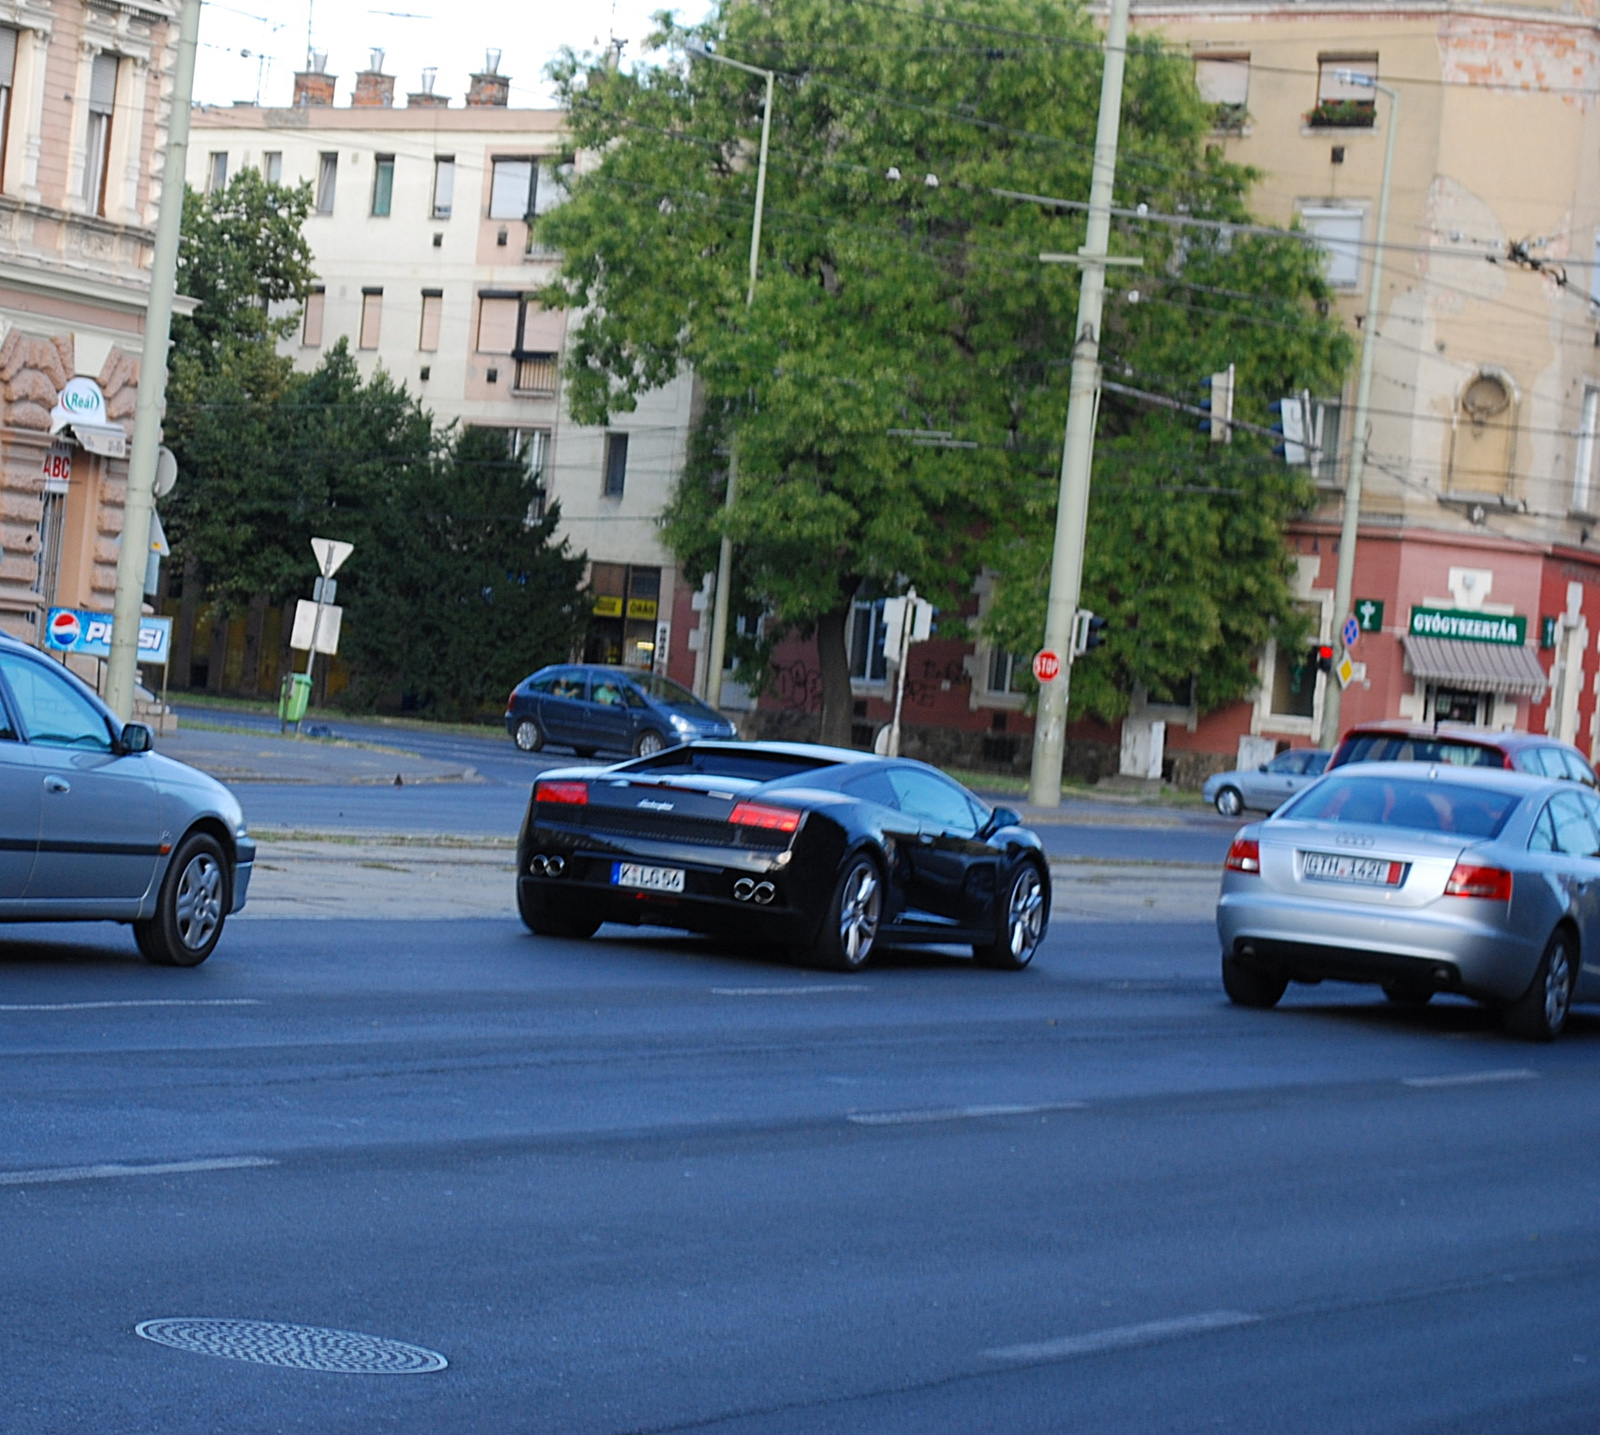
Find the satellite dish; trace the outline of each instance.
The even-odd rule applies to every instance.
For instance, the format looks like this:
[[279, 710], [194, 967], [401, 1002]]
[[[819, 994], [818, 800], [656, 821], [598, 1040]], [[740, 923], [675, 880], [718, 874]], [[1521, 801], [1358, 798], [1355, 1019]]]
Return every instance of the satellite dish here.
[[161, 446], [158, 451], [153, 493], [156, 498], [164, 498], [175, 488], [178, 476], [178, 469], [174, 455], [167, 447]]

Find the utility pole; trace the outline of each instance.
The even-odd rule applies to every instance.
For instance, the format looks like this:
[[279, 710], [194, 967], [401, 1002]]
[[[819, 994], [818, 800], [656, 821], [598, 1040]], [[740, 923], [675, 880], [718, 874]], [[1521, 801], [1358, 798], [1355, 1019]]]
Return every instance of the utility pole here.
[[[692, 56], [728, 65], [748, 73], [765, 77], [765, 91], [750, 253], [746, 304], [747, 312], [753, 305], [757, 281], [775, 75], [773, 71], [746, 64], [708, 50], [702, 43], [691, 41], [686, 48]], [[713, 603], [706, 690], [707, 701], [712, 708], [720, 708], [728, 626], [733, 552], [731, 539], [725, 529], [720, 539], [718, 566]], [[734, 507], [737, 479], [737, 436], [730, 443], [724, 502], [725, 520]]]
[[[1389, 98], [1388, 121], [1365, 318], [1352, 435], [1349, 472], [1344, 500], [1334, 602], [1334, 625], [1337, 632], [1351, 611], [1353, 592], [1353, 572], [1358, 536], [1360, 502], [1366, 457], [1370, 398], [1377, 336], [1387, 221], [1399, 103], [1398, 91], [1377, 82], [1372, 76], [1352, 71], [1339, 71], [1338, 78], [1345, 83], [1382, 92]], [[1331, 751], [1338, 741], [1343, 693], [1336, 678], [1331, 675], [1325, 686], [1319, 746]]]
[[184, 0], [179, 25], [161, 198], [152, 262], [150, 295], [145, 316], [142, 356], [113, 609], [113, 628], [105, 694], [107, 703], [121, 721], [132, 716], [136, 681], [139, 631], [150, 545], [149, 537], [167, 373], [170, 329], [186, 180], [186, 164], [197, 40], [201, 9], [200, 0]]
[[1099, 386], [1098, 344], [1103, 308], [1106, 264], [1117, 155], [1130, 0], [1111, 0], [1085, 241], [1076, 258], [1082, 271], [1043, 650], [1060, 658], [1059, 675], [1040, 683], [1028, 800], [1039, 807], [1059, 807], [1075, 616], [1079, 602]]

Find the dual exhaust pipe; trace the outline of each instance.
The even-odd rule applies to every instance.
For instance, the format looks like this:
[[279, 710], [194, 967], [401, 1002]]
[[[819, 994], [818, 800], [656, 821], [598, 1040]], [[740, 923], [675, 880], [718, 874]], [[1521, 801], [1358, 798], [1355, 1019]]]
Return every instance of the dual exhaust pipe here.
[[538, 875], [552, 877], [560, 877], [565, 870], [565, 859], [559, 855], [552, 855], [548, 856], [541, 854], [533, 857], [530, 861], [530, 870]]
[[733, 893], [736, 900], [743, 902], [753, 901], [758, 905], [764, 906], [770, 904], [776, 896], [775, 885], [769, 881], [756, 882], [748, 878], [741, 878], [734, 884]]

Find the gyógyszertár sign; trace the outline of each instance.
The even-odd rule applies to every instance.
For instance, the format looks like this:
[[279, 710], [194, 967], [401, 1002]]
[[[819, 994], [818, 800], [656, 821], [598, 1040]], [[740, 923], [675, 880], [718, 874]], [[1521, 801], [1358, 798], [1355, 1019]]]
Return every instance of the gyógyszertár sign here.
[[1411, 635], [1521, 647], [1525, 645], [1527, 620], [1524, 616], [1488, 614], [1484, 612], [1413, 606], [1408, 630]]

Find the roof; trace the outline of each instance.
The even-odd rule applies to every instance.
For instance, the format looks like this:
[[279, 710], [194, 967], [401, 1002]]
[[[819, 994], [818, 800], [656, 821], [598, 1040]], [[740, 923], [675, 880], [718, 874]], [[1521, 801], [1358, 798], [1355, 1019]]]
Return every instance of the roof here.
[[1406, 671], [1425, 681], [1444, 682], [1468, 691], [1524, 695], [1537, 699], [1542, 697], [1549, 683], [1533, 648], [1405, 634]]

